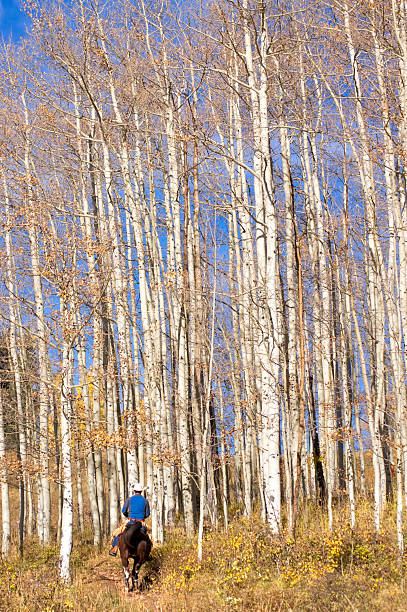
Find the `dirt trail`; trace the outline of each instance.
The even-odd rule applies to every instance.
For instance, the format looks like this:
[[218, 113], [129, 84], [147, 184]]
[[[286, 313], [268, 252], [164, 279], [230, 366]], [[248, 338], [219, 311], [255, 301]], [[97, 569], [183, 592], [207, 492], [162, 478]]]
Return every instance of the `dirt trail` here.
[[95, 563], [90, 565], [89, 569], [91, 576], [88, 585], [97, 582], [104, 581], [116, 586], [117, 588], [121, 583], [123, 586], [123, 576], [122, 571], [120, 566], [116, 561], [115, 566], [107, 560], [105, 561], [99, 561]]
[[140, 570], [140, 590], [129, 593], [125, 592], [124, 587], [123, 573], [120, 559], [114, 559], [105, 557], [96, 559], [89, 564], [85, 574], [80, 575], [81, 589], [89, 594], [95, 593], [94, 610], [98, 610], [97, 598], [97, 594], [104, 594], [103, 599], [106, 603], [106, 596], [109, 597], [114, 604], [114, 609], [120, 612], [126, 612], [130, 610], [138, 610], [142, 611], [151, 610], [162, 610], [162, 606], [157, 602], [158, 594], [151, 587], [151, 576], [155, 571], [147, 565]]

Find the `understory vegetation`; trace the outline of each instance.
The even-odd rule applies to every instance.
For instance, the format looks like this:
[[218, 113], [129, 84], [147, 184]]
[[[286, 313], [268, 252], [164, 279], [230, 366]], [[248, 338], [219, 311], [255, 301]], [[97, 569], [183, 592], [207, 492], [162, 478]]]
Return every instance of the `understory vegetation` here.
[[308, 507], [302, 518], [295, 541], [284, 533], [279, 537], [273, 536], [258, 516], [250, 520], [236, 517], [227, 530], [206, 528], [204, 537], [202, 562], [198, 562], [196, 538], [188, 538], [180, 528], [168, 532], [164, 546], [154, 546], [150, 560], [142, 569], [140, 575], [140, 592], [131, 594], [124, 593], [120, 560], [107, 557], [107, 546], [98, 552], [93, 548], [91, 534], [75, 547], [72, 554], [73, 581], [71, 586], [63, 585], [58, 579], [59, 548], [56, 544], [45, 548], [34, 541], [28, 543], [22, 560], [16, 554], [0, 561], [0, 609], [57, 612], [65, 610], [86, 610], [90, 612], [102, 610], [252, 610], [381, 610], [405, 610], [404, 577], [406, 565], [399, 557], [394, 519], [395, 512], [391, 505], [382, 532], [376, 533], [371, 522], [371, 509], [368, 503], [360, 505], [357, 530], [340, 520], [343, 509], [337, 506], [334, 532], [329, 532], [325, 515], [319, 507]]

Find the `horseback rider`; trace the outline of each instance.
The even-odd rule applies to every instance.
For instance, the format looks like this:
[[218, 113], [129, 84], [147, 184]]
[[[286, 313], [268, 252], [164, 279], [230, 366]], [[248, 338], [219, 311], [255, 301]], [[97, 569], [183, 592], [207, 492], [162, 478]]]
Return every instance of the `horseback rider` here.
[[141, 530], [146, 534], [147, 532], [147, 528], [144, 523], [144, 520], [150, 516], [150, 508], [148, 500], [141, 494], [146, 488], [138, 482], [132, 487], [133, 491], [133, 495], [127, 498], [122, 509], [122, 513], [127, 520], [118, 527], [113, 534], [112, 549], [108, 552], [112, 556], [117, 556], [119, 537], [128, 526], [138, 521], [142, 524]]

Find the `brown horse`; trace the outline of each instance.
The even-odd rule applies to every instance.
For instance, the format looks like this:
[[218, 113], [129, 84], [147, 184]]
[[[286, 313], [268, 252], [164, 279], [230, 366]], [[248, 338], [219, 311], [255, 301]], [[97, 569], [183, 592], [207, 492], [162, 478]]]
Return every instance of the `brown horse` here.
[[[119, 549], [124, 573], [125, 585], [125, 589], [130, 592], [134, 590], [134, 586], [138, 587], [138, 572], [145, 561], [147, 561], [152, 547], [151, 541], [148, 535], [141, 529], [142, 523], [137, 521], [128, 527], [121, 535], [119, 541]], [[130, 557], [134, 559], [132, 572], [130, 575], [129, 562]]]

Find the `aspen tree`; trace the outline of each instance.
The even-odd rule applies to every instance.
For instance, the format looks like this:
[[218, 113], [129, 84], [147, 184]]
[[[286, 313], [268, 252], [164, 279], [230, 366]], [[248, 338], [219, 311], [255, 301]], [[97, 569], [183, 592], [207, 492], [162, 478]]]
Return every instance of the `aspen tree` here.
[[32, 171], [31, 146], [29, 116], [25, 91], [22, 91], [21, 96], [25, 122], [25, 140], [24, 163], [27, 190], [25, 196], [28, 231], [30, 243], [32, 270], [35, 301], [36, 322], [38, 337], [38, 348], [40, 371], [39, 394], [40, 398], [39, 423], [40, 474], [38, 482], [39, 487], [39, 514], [37, 518], [37, 524], [39, 537], [42, 542], [47, 543], [50, 537], [50, 493], [49, 470], [48, 441], [48, 423], [49, 403], [48, 380], [48, 357], [46, 341], [46, 329], [40, 267], [40, 261], [38, 241], [38, 226], [35, 219], [34, 210], [34, 195]]
[[293, 496], [297, 478], [295, 466], [298, 466], [298, 430], [300, 422], [300, 403], [304, 388], [304, 382], [301, 393], [298, 387], [297, 374], [297, 319], [296, 306], [298, 301], [298, 309], [302, 308], [302, 297], [297, 301], [297, 273], [295, 256], [294, 219], [295, 212], [290, 165], [290, 145], [282, 109], [281, 110], [280, 138], [285, 205], [286, 225], [285, 229], [286, 247], [286, 267], [287, 298], [286, 302], [288, 329], [288, 338], [286, 350], [287, 354], [286, 358], [288, 370], [288, 394], [286, 399], [288, 403], [286, 428], [289, 433], [286, 437], [285, 442], [287, 446], [286, 453], [289, 458], [287, 474], [287, 496], [290, 528], [294, 528], [295, 513], [293, 506], [294, 500]]
[[340, 355], [339, 359], [340, 363], [342, 384], [342, 398], [344, 409], [345, 466], [346, 484], [347, 491], [349, 498], [350, 524], [353, 529], [356, 521], [355, 512], [355, 489], [353, 463], [352, 459], [353, 449], [352, 408], [352, 380], [349, 375], [350, 374], [348, 362], [349, 358], [349, 347], [346, 331], [346, 315], [340, 278], [340, 267], [339, 258], [336, 251], [333, 256], [332, 266], [336, 275], [333, 280], [336, 284], [338, 288], [338, 302], [340, 327], [339, 350]]
[[4, 382], [2, 381], [0, 388], [0, 463], [1, 493], [2, 523], [2, 547], [1, 549], [2, 555], [8, 555], [10, 547], [11, 534], [10, 511], [9, 493], [7, 467], [4, 425], [4, 411], [3, 388]]
[[[233, 127], [236, 146], [237, 169], [236, 192], [236, 203], [238, 216], [241, 227], [241, 244], [242, 251], [241, 264], [238, 268], [237, 273], [241, 316], [239, 320], [239, 325], [241, 332], [241, 345], [246, 401], [245, 417], [242, 423], [243, 443], [242, 453], [245, 515], [250, 517], [252, 510], [252, 466], [250, 460], [250, 441], [252, 437], [253, 418], [255, 410], [255, 403], [254, 346], [256, 334], [257, 309], [254, 303], [256, 277], [254, 260], [253, 235], [244, 165], [242, 125], [238, 96], [233, 94], [231, 120]], [[235, 78], [238, 78], [236, 61], [235, 63]], [[237, 254], [237, 246], [235, 248]]]
[[62, 471], [63, 493], [62, 518], [60, 552], [60, 574], [63, 581], [70, 582], [70, 558], [73, 542], [73, 497], [72, 474], [72, 457], [71, 453], [72, 439], [72, 356], [70, 344], [70, 340], [72, 321], [72, 314], [68, 307], [68, 296], [61, 295], [62, 342], [62, 371], [60, 405], [61, 442], [62, 454]]
[[261, 366], [261, 406], [260, 465], [266, 505], [266, 517], [273, 532], [279, 532], [281, 516], [279, 410], [278, 374], [279, 370], [279, 347], [277, 341], [278, 317], [277, 294], [277, 229], [268, 132], [266, 55], [268, 44], [264, 7], [259, 10], [260, 31], [253, 34], [259, 39], [259, 52], [258, 79], [254, 68], [252, 38], [249, 23], [248, 5], [246, 1], [242, 2], [245, 48], [245, 59], [250, 90], [255, 148], [253, 164], [254, 168], [254, 188], [256, 204], [256, 232], [260, 290], [259, 323], [259, 344], [257, 348]]
[[[238, 377], [232, 376], [235, 404], [235, 429], [239, 436], [235, 452], [236, 466], [241, 465], [242, 469], [244, 516], [250, 516], [252, 511], [252, 467], [250, 453], [255, 402], [252, 348], [252, 332], [250, 323], [252, 319], [252, 306], [250, 299], [253, 283], [254, 266], [252, 240], [253, 240], [249, 214], [245, 179], [240, 171], [241, 167], [239, 162], [243, 162], [243, 152], [240, 115], [236, 98], [230, 106], [230, 133], [229, 156], [226, 141], [217, 125], [218, 133], [226, 148], [225, 164], [230, 178], [231, 200], [231, 219], [229, 223], [230, 281], [236, 276], [237, 288], [236, 310], [232, 310], [235, 351], [235, 364], [237, 368], [242, 364], [244, 375], [245, 401], [241, 404], [241, 391]], [[239, 481], [241, 467], [237, 467], [235, 478]], [[238, 229], [238, 222], [241, 227], [241, 247]], [[234, 274], [232, 264], [234, 258], [236, 274]], [[233, 142], [236, 141], [236, 152]], [[235, 76], [237, 68], [235, 61]]]
[[[383, 381], [383, 354], [384, 347], [383, 310], [380, 306], [376, 307], [378, 301], [382, 306], [382, 294], [378, 291], [377, 276], [372, 267], [371, 258], [375, 252], [375, 237], [376, 225], [373, 217], [372, 200], [373, 195], [366, 186], [361, 160], [354, 141], [347, 128], [347, 124], [342, 104], [338, 96], [323, 74], [321, 74], [325, 85], [330, 93], [337, 108], [346, 137], [358, 164], [366, 196], [369, 201], [369, 209], [371, 213], [369, 223], [369, 227], [372, 232], [369, 244], [368, 261], [366, 261], [369, 292], [370, 307], [375, 316], [374, 323], [375, 327], [373, 333], [377, 338], [375, 353], [375, 359], [377, 367], [376, 375], [380, 381], [381, 389]], [[365, 389], [367, 408], [373, 451], [372, 459], [374, 472], [375, 519], [376, 530], [380, 528], [381, 513], [383, 505], [383, 482], [384, 468], [381, 447], [380, 424], [381, 415], [383, 415], [383, 407], [376, 406], [372, 401], [372, 395], [366, 367], [366, 361], [364, 353], [364, 348], [351, 287], [349, 287], [352, 302], [351, 308], [362, 372], [362, 378]], [[365, 153], [366, 162], [370, 168], [370, 158], [365, 145]], [[383, 398], [383, 393], [379, 389], [377, 393], [379, 405]], [[372, 188], [371, 176], [367, 182]]]
[[[90, 171], [90, 160], [85, 158], [84, 144], [82, 140], [78, 92], [75, 82], [73, 82], [75, 113], [75, 124], [79, 162], [80, 200], [82, 211], [79, 213], [83, 236], [87, 246], [86, 253], [88, 272], [92, 290], [95, 294], [94, 299], [94, 313], [93, 317], [96, 322], [94, 326], [94, 343], [99, 341], [97, 330], [100, 325], [99, 321], [98, 302], [101, 297], [97, 295], [99, 287], [94, 261], [92, 254], [91, 247], [93, 240], [86, 184], [87, 165]], [[97, 496], [96, 479], [95, 451], [92, 447], [86, 451], [87, 485], [93, 525], [94, 544], [99, 545], [101, 541], [101, 517], [99, 511], [99, 506], [103, 501], [98, 502]], [[84, 335], [79, 332], [78, 341], [78, 359], [81, 393], [84, 403], [87, 433], [89, 435], [93, 418], [91, 401], [86, 363], [86, 348]], [[77, 326], [80, 322], [78, 310], [76, 307], [77, 319]], [[99, 347], [95, 346], [94, 351], [99, 353]], [[93, 402], [97, 401], [94, 395]]]
[[[97, 428], [101, 428], [101, 406], [103, 399], [102, 387], [104, 371], [104, 354], [105, 346], [104, 337], [107, 326], [106, 307], [106, 296], [107, 282], [102, 278], [101, 269], [105, 270], [103, 255], [99, 252], [96, 258], [95, 267], [97, 271], [97, 286], [99, 290], [101, 299], [100, 308], [100, 316], [97, 308], [95, 312], [93, 336], [93, 371], [92, 384], [93, 388], [92, 399], [92, 422]], [[99, 212], [102, 195], [100, 186], [99, 159], [96, 148], [89, 138], [88, 143], [88, 159], [91, 189], [92, 207], [92, 217], [96, 242], [96, 246], [100, 248], [101, 244], [108, 244], [104, 219]], [[94, 452], [94, 459], [96, 494], [101, 534], [105, 533], [106, 525], [105, 493], [102, 466], [102, 454], [100, 448], [95, 447]], [[91, 130], [91, 137], [94, 137], [94, 123]], [[91, 461], [88, 470], [92, 470]], [[93, 235], [88, 233], [89, 239]], [[92, 115], [92, 124], [94, 118]]]
[[[187, 359], [186, 313], [184, 299], [184, 282], [181, 228], [181, 213], [179, 191], [178, 166], [176, 138], [176, 121], [173, 98], [171, 90], [171, 77], [169, 72], [167, 52], [164, 45], [162, 51], [162, 69], [158, 67], [151, 45], [150, 28], [146, 12], [146, 7], [143, 3], [143, 12], [147, 31], [146, 42], [151, 60], [157, 70], [160, 83], [161, 95], [161, 100], [165, 110], [165, 131], [167, 143], [168, 166], [167, 170], [168, 184], [168, 209], [169, 215], [167, 222], [172, 221], [171, 228], [171, 238], [173, 262], [169, 263], [169, 269], [174, 275], [174, 282], [175, 290], [172, 294], [174, 321], [173, 331], [176, 349], [176, 355], [178, 367], [176, 388], [178, 429], [181, 466], [181, 488], [184, 511], [185, 526], [188, 534], [192, 534], [194, 527], [194, 514], [191, 477], [192, 467], [190, 448], [189, 421]], [[157, 24], [162, 42], [164, 38], [160, 15]]]
[[26, 471], [27, 457], [27, 448], [26, 429], [27, 425], [24, 412], [22, 381], [20, 361], [18, 352], [17, 309], [17, 293], [15, 283], [15, 274], [12, 244], [11, 227], [11, 212], [6, 176], [2, 170], [5, 202], [6, 222], [6, 232], [5, 241], [7, 260], [7, 269], [6, 286], [9, 298], [9, 342], [12, 372], [14, 379], [17, 410], [17, 423], [19, 443], [19, 453], [21, 462], [20, 485], [19, 549], [21, 555], [23, 550], [24, 529], [25, 521], [25, 498], [24, 491], [28, 476]]
[[[401, 331], [399, 327], [400, 318], [397, 314], [397, 309], [394, 299], [395, 293], [394, 284], [394, 264], [392, 260], [395, 249], [392, 245], [395, 239], [391, 235], [389, 259], [389, 265], [390, 277], [384, 266], [382, 249], [378, 239], [376, 215], [374, 208], [376, 200], [374, 185], [372, 162], [369, 156], [368, 145], [368, 137], [361, 99], [361, 88], [358, 63], [355, 54], [349, 16], [349, 9], [346, 4], [344, 15], [344, 20], [349, 52], [354, 69], [354, 82], [356, 94], [356, 107], [358, 124], [361, 135], [361, 148], [363, 164], [359, 167], [364, 171], [362, 177], [367, 209], [368, 236], [371, 242], [370, 250], [373, 263], [376, 276], [373, 282], [377, 293], [371, 299], [378, 302], [377, 317], [384, 317], [384, 301], [387, 307], [389, 331], [390, 355], [396, 399], [398, 419], [401, 425], [401, 415], [406, 402], [403, 398], [405, 394], [405, 384], [401, 377], [401, 370], [397, 338], [401, 338]], [[376, 393], [378, 400], [382, 402], [382, 406], [379, 410], [378, 419], [382, 428], [383, 426], [385, 409], [384, 402], [384, 373], [379, 369], [377, 376], [377, 384]], [[395, 208], [391, 205], [393, 197], [392, 178], [390, 172], [391, 165], [385, 174], [390, 205], [389, 211], [391, 224]], [[381, 350], [384, 340], [380, 339], [384, 332], [385, 323], [381, 321], [373, 332], [378, 339], [376, 343], [377, 350]], [[381, 61], [376, 45], [376, 57], [379, 61], [378, 77], [381, 84], [382, 103], [383, 107], [383, 78]], [[385, 485], [382, 484], [381, 501], [381, 507], [385, 504]], [[383, 287], [383, 297], [377, 292]], [[377, 355], [377, 366], [381, 359], [381, 355]], [[389, 142], [387, 138], [387, 152], [389, 148]], [[386, 158], [389, 164], [389, 152]], [[381, 465], [383, 473], [385, 466]], [[382, 483], [385, 478], [382, 473]], [[387, 121], [384, 116], [385, 126]]]

